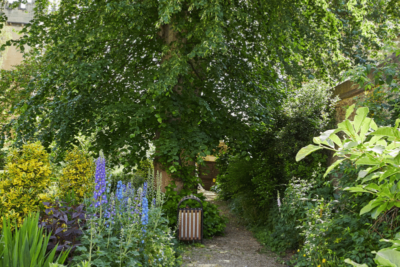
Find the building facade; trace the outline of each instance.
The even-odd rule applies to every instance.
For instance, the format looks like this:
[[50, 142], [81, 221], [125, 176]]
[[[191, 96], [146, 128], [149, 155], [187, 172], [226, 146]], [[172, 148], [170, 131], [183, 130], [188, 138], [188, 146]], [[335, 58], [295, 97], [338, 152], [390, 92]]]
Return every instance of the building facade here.
[[[33, 12], [34, 4], [34, 0], [28, 0], [26, 4], [19, 4], [19, 7], [11, 9], [10, 6], [16, 0], [7, 0], [2, 3], [0, 0], [0, 5], [3, 4], [3, 8], [0, 12], [3, 13], [7, 16], [7, 22], [0, 35], [0, 39], [1, 37], [0, 43], [2, 43], [8, 39], [19, 39], [21, 35], [19, 33], [33, 18], [34, 10]], [[9, 70], [14, 66], [20, 64], [23, 59], [23, 54], [14, 47], [10, 47], [5, 51], [0, 53], [1, 58], [0, 61], [0, 69], [4, 69]]]

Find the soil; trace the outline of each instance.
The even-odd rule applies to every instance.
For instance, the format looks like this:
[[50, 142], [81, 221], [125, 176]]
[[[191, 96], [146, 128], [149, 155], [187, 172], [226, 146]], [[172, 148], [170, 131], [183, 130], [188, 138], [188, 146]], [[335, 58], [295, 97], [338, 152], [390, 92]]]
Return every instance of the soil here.
[[204, 194], [210, 202], [218, 205], [221, 213], [228, 217], [229, 221], [225, 230], [224, 236], [215, 237], [211, 239], [205, 239], [203, 245], [199, 244], [195, 244], [188, 246], [183, 256], [183, 263], [182, 267], [267, 267], [285, 267], [277, 262], [278, 256], [267, 250], [253, 237], [252, 233], [240, 225], [236, 217], [231, 213], [225, 201], [215, 200], [216, 194], [205, 190]]

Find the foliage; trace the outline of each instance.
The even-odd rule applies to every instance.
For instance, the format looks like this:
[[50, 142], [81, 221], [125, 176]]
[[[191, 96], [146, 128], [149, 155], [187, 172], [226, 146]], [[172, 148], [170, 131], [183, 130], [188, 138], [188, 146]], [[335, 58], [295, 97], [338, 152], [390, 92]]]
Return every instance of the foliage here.
[[276, 205], [269, 215], [274, 226], [273, 231], [260, 227], [256, 229], [257, 237], [263, 244], [280, 253], [296, 249], [297, 253], [291, 258], [291, 266], [347, 266], [342, 262], [346, 258], [372, 265], [374, 255], [369, 251], [380, 249], [386, 245], [378, 241], [382, 236], [390, 237], [393, 230], [398, 228], [399, 220], [394, 218], [392, 226], [389, 220], [377, 223], [369, 217], [359, 215], [361, 208], [372, 199], [370, 195], [357, 196], [341, 189], [356, 184], [358, 170], [348, 164], [343, 164], [338, 172], [333, 173], [336, 178], [329, 180], [323, 178], [323, 172], [319, 171], [317, 176], [313, 175], [313, 181], [294, 179], [286, 190], [285, 196], [281, 201], [281, 206]]
[[[379, 217], [378, 224], [387, 224], [386, 233], [390, 235], [397, 229], [398, 225], [397, 215], [398, 207], [398, 188], [397, 184], [399, 171], [398, 167], [399, 149], [395, 147], [399, 137], [397, 128], [399, 122], [397, 119], [395, 127], [378, 127], [372, 118], [367, 117], [368, 112], [368, 108], [361, 108], [357, 109], [353, 122], [348, 119], [354, 109], [354, 104], [346, 111], [346, 120], [338, 125], [338, 129], [326, 131], [321, 136], [314, 139], [314, 142], [319, 146], [309, 145], [298, 152], [297, 159], [299, 160], [316, 150], [328, 147], [328, 149], [335, 151], [340, 158], [327, 170], [326, 175], [334, 168], [342, 162], [347, 160], [360, 167], [357, 171], [357, 179], [352, 186], [347, 187], [343, 190], [358, 194], [363, 193], [367, 193], [371, 194], [370, 200], [364, 203], [359, 211], [360, 215], [370, 213], [371, 218], [375, 219]], [[343, 141], [337, 137], [336, 133], [341, 131], [345, 132]], [[360, 261], [360, 257], [352, 260]], [[369, 251], [374, 250], [372, 246]], [[364, 249], [368, 252], [368, 247]], [[338, 148], [336, 149], [334, 143]], [[380, 263], [375, 259], [378, 264]]]
[[[165, 194], [166, 200], [162, 208], [169, 223], [169, 227], [173, 229], [177, 227], [177, 214], [178, 204], [180, 200], [184, 197], [188, 195], [193, 195], [197, 197], [202, 201], [203, 209], [203, 238], [210, 238], [214, 236], [223, 234], [223, 232], [226, 226], [227, 218], [221, 215], [216, 205], [209, 202], [205, 201], [205, 197], [200, 193], [194, 194], [189, 190], [183, 189], [178, 193], [175, 189], [176, 187], [175, 182], [165, 187], [166, 191]], [[183, 208], [187, 205], [192, 208], [200, 208], [200, 204], [194, 200], [188, 200], [179, 207]]]
[[[354, 121], [347, 120], [355, 108], [353, 104], [346, 112], [346, 120], [338, 125], [338, 129], [325, 131], [321, 136], [314, 139], [314, 142], [318, 145], [310, 145], [301, 149], [296, 156], [296, 160], [300, 160], [314, 151], [325, 148], [336, 152], [334, 153], [341, 158], [329, 167], [325, 175], [342, 162], [348, 160], [359, 166], [365, 167], [358, 173], [358, 185], [354, 187], [349, 187], [345, 189], [351, 192], [358, 193], [362, 192], [373, 194], [374, 198], [361, 210], [360, 215], [369, 212], [374, 220], [383, 212], [385, 213], [396, 207], [400, 207], [399, 199], [400, 189], [397, 184], [400, 171], [398, 167], [400, 158], [399, 154], [400, 150], [397, 146], [397, 143], [400, 139], [398, 128], [400, 120], [396, 120], [396, 125], [393, 127], [378, 127], [372, 118], [367, 117], [368, 112], [368, 108], [361, 108], [357, 109]], [[344, 132], [345, 136], [343, 141], [335, 134], [339, 132]], [[335, 150], [335, 143], [339, 147]]]
[[[8, 91], [13, 79], [20, 76], [33, 78], [20, 86], [20, 96], [13, 105], [13, 114], [22, 114], [5, 127], [3, 133], [9, 136], [14, 127], [18, 142], [37, 136], [46, 146], [55, 140], [64, 151], [74, 142], [73, 138], [80, 132], [85, 135], [97, 134], [92, 148], [98, 152], [102, 149], [116, 161], [121, 152], [131, 151], [121, 164], [133, 166], [143, 158], [152, 141], [156, 147], [156, 157], [168, 171], [180, 174], [186, 161], [200, 161], [225, 138], [231, 148], [249, 142], [254, 130], [267, 130], [274, 119], [271, 115], [282, 102], [285, 83], [297, 83], [314, 77], [326, 80], [333, 79], [352, 65], [365, 62], [372, 51], [380, 47], [382, 41], [393, 38], [397, 32], [398, 12], [389, 1], [368, 0], [363, 4], [352, 1], [308, 1], [304, 0], [266, 1], [227, 1], [205, 0], [125, 2], [62, 0], [53, 13], [48, 5], [50, 1], [36, 1], [34, 17], [29, 26], [23, 29], [24, 38], [11, 42], [23, 51], [26, 44], [34, 49], [28, 60], [35, 59], [37, 68], [29, 68], [33, 63], [29, 62], [26, 67], [10, 71], [0, 86], [0, 96], [16, 93]], [[30, 75], [23, 76], [28, 68]], [[3, 14], [1, 21], [8, 20]]]
[[20, 227], [26, 215], [32, 212], [37, 212], [42, 202], [50, 200], [50, 196], [46, 191], [49, 185], [51, 172], [48, 154], [40, 142], [24, 144], [21, 149], [14, 148], [9, 150], [4, 174], [0, 174], [0, 189], [1, 193], [0, 202], [0, 213], [2, 219], [8, 219]]
[[[385, 248], [378, 251], [374, 260], [378, 267], [384, 267], [388, 266], [395, 267], [399, 267], [400, 265], [400, 249], [399, 251], [400, 245], [400, 233], [396, 234], [396, 235], [394, 240], [382, 239], [381, 241], [392, 243], [393, 243], [391, 247]], [[345, 262], [348, 263], [353, 266], [364, 267], [368, 267], [368, 265], [364, 264], [358, 264], [353, 261], [349, 259], [346, 259]]]
[[400, 104], [399, 99], [400, 79], [399, 81], [400, 66], [398, 63], [398, 58], [400, 54], [399, 42], [387, 42], [382, 52], [379, 56], [374, 57], [374, 61], [364, 64], [359, 65], [353, 69], [349, 70], [343, 78], [350, 79], [361, 88], [365, 89], [365, 97], [359, 98], [357, 102], [357, 107], [365, 106], [369, 108], [371, 116], [378, 125], [393, 125], [400, 114]]
[[87, 205], [87, 228], [85, 228], [81, 239], [82, 245], [77, 248], [78, 255], [73, 258], [76, 263], [86, 260], [88, 265], [97, 267], [104, 266], [180, 266], [180, 259], [176, 257], [171, 230], [167, 227], [168, 221], [162, 215], [163, 194], [161, 192], [161, 179], [153, 177], [136, 190], [130, 184], [124, 185], [120, 182], [116, 192], [107, 193], [105, 180], [106, 172], [104, 159], [99, 158], [96, 162], [96, 182], [94, 198], [90, 199]]
[[56, 201], [55, 203], [43, 203], [46, 207], [40, 218], [39, 225], [42, 228], [50, 235], [47, 247], [47, 252], [51, 251], [55, 248], [56, 250], [55, 255], [57, 256], [66, 251], [70, 252], [67, 259], [68, 261], [72, 260], [74, 251], [80, 243], [79, 239], [82, 234], [82, 228], [85, 226], [86, 218], [83, 204], [77, 205], [71, 205], [68, 203], [60, 201]]
[[273, 225], [273, 229], [264, 241], [273, 251], [279, 251], [277, 252], [285, 251], [289, 249], [295, 249], [304, 242], [305, 237], [301, 235], [302, 231], [302, 221], [306, 218], [308, 212], [321, 202], [318, 194], [316, 194], [314, 187], [316, 183], [315, 179], [308, 180], [310, 181], [293, 178], [290, 182], [284, 193], [284, 197], [280, 207], [277, 205], [273, 208], [269, 214], [274, 216], [269, 219], [270, 220], [269, 224]]
[[12, 231], [14, 227], [8, 219], [4, 219], [3, 222], [2, 233], [0, 241], [0, 267], [49, 267], [52, 262], [64, 263], [65, 260], [68, 255], [69, 251], [64, 252], [64, 253], [55, 259], [55, 255], [57, 247], [50, 251], [50, 253], [46, 253], [46, 249], [50, 238], [50, 234], [45, 234], [43, 228], [38, 227], [39, 214], [29, 214], [24, 220], [20, 228]]
[[6, 158], [6, 152], [2, 150], [0, 150], [0, 171], [4, 169]]
[[328, 85], [320, 81], [315, 81], [289, 93], [287, 98], [283, 104], [282, 110], [274, 115], [275, 126], [266, 132], [261, 131], [253, 135], [254, 142], [248, 146], [242, 145], [241, 154], [230, 149], [227, 153], [220, 156], [218, 160], [218, 168], [220, 172], [217, 179], [218, 184], [221, 191], [220, 196], [226, 199], [232, 199], [232, 207], [245, 223], [253, 227], [257, 225], [267, 225], [272, 231], [276, 224], [271, 222], [270, 218], [274, 218], [275, 209], [269, 213], [270, 209], [275, 207], [277, 192], [283, 193], [290, 180], [295, 177], [307, 180], [314, 171], [324, 169], [327, 162], [327, 156], [323, 153], [316, 154], [305, 162], [296, 163], [294, 159], [297, 149], [309, 143], [315, 134], [325, 130], [333, 124], [334, 106], [338, 99], [332, 99], [332, 92]]
[[154, 173], [154, 169], [153, 162], [149, 159], [146, 158], [146, 159], [140, 161], [136, 171], [136, 174], [142, 177], [147, 177], [149, 172]]
[[65, 158], [65, 167], [63, 168], [62, 175], [59, 180], [60, 194], [63, 196], [73, 191], [77, 201], [82, 202], [85, 197], [92, 197], [89, 195], [93, 192], [94, 180], [93, 182], [94, 170], [94, 164], [92, 159], [82, 151], [75, 147], [74, 149], [68, 152]]
[[[6, 23], [1, 23], [0, 26], [0, 46], [1, 46], [11, 39], [11, 31], [5, 27], [4, 27]], [[5, 58], [8, 49], [4, 49], [6, 50], [0, 52], [0, 70], [2, 67], [4, 58]], [[0, 112], [0, 118], [2, 114]], [[1, 79], [1, 75], [0, 73], [0, 77]], [[2, 97], [0, 98], [1, 100], [2, 98]], [[0, 122], [1, 124], [1, 119]]]

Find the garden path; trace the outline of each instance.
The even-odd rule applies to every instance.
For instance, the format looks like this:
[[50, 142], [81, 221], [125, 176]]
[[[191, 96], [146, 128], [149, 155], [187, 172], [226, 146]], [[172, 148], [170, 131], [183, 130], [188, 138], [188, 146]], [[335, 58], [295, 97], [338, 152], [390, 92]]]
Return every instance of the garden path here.
[[277, 263], [277, 256], [271, 252], [266, 251], [253, 236], [252, 233], [239, 224], [237, 218], [231, 213], [225, 201], [215, 200], [216, 195], [212, 192], [206, 191], [202, 193], [207, 197], [207, 200], [215, 204], [217, 204], [222, 214], [226, 215], [229, 219], [224, 236], [216, 237], [208, 240], [204, 240], [204, 245], [200, 246], [197, 245], [189, 246], [183, 256], [183, 263], [182, 267], [283, 267], [284, 265]]

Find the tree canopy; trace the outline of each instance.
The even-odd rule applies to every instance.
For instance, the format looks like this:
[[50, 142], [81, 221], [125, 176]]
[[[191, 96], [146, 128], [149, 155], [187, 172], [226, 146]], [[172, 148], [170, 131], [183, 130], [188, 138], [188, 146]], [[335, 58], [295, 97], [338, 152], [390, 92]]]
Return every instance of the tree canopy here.
[[[335, 82], [342, 71], [354, 65], [368, 60], [369, 52], [378, 50], [384, 40], [396, 36], [399, 13], [394, 1], [368, 0], [331, 1], [323, 0], [180, 0], [61, 0], [55, 9], [45, 0], [36, 1], [34, 20], [23, 30], [24, 38], [10, 42], [22, 50], [25, 44], [34, 49], [27, 57], [26, 67], [17, 68], [2, 77], [18, 77], [19, 73], [25, 77], [28, 68], [31, 78], [18, 89], [25, 97], [13, 105], [12, 112], [20, 116], [3, 128], [3, 138], [13, 128], [19, 141], [36, 138], [48, 145], [55, 140], [61, 149], [71, 146], [77, 133], [97, 133], [94, 148], [114, 157], [125, 151], [130, 151], [126, 163], [134, 163], [144, 156], [150, 142], [154, 143], [160, 160], [172, 172], [177, 171], [187, 160], [194, 161], [208, 154], [224, 139], [231, 145], [250, 142], [252, 130], [266, 128], [273, 123], [271, 112], [280, 106], [286, 87], [314, 78]], [[1, 95], [13, 84], [12, 79], [4, 79], [0, 86]]]

